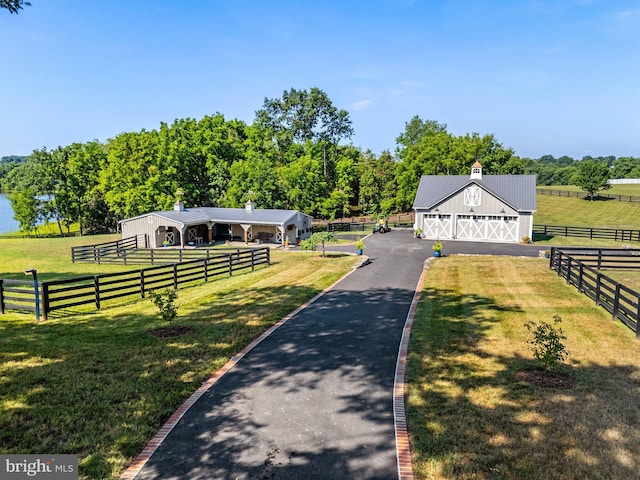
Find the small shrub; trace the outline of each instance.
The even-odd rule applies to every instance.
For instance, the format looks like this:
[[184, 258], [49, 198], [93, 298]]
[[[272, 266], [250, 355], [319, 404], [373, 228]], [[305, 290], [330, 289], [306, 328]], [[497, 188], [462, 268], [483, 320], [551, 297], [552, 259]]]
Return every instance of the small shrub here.
[[170, 325], [177, 315], [178, 307], [174, 304], [177, 297], [177, 292], [172, 289], [166, 289], [165, 291], [157, 293], [154, 291], [148, 291], [149, 298], [159, 309], [162, 319], [167, 321]]
[[526, 236], [525, 236], [523, 237], [522, 238], [522, 243], [528, 244], [532, 243], [530, 237]]
[[[532, 336], [527, 341], [531, 348], [535, 358], [541, 362], [545, 370], [550, 371], [554, 370], [558, 365], [568, 357], [569, 353], [562, 342], [566, 337], [563, 333], [562, 329], [544, 321], [539, 323], [531, 321], [524, 325]], [[557, 326], [561, 323], [561, 318], [557, 313], [554, 317], [554, 322]]]
[[432, 251], [437, 252], [441, 252], [443, 248], [443, 245], [441, 241], [438, 240], [434, 242], [432, 246]]
[[355, 246], [356, 250], [363, 250], [364, 248], [364, 244], [363, 240], [359, 237], [357, 237], [357, 241], [356, 239]]

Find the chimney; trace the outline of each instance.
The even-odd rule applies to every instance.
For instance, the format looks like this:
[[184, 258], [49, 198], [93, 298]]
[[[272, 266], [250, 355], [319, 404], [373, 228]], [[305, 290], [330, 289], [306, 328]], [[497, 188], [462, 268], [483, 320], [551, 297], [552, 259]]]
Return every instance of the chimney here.
[[471, 174], [470, 179], [482, 179], [482, 165], [478, 162], [480, 161], [476, 161], [472, 166]]
[[253, 205], [252, 200], [250, 199], [246, 202], [245, 207], [246, 211], [248, 212], [252, 212], [254, 208]]
[[178, 200], [174, 204], [173, 210], [176, 211], [184, 211], [184, 207], [183, 203]]

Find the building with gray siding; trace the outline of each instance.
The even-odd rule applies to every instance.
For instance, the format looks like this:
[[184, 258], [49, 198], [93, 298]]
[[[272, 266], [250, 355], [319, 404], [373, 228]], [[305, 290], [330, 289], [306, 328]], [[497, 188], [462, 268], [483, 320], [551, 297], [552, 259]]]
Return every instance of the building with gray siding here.
[[422, 238], [436, 240], [453, 239], [489, 242], [508, 242], [513, 243], [521, 241], [526, 237], [532, 239], [533, 215], [536, 209], [536, 175], [483, 175], [481, 163], [477, 162], [472, 167], [471, 176], [422, 176], [414, 202], [415, 220], [414, 229], [420, 229]]
[[138, 245], [143, 245], [149, 248], [157, 248], [165, 246], [196, 246], [220, 240], [237, 240], [247, 242], [254, 240], [283, 244], [287, 243], [294, 244], [300, 240], [308, 238], [312, 232], [312, 217], [296, 210], [256, 209], [249, 200], [244, 208], [221, 208], [209, 207], [187, 208], [180, 202], [176, 202], [173, 210], [153, 212], [120, 221], [122, 238], [138, 237]]

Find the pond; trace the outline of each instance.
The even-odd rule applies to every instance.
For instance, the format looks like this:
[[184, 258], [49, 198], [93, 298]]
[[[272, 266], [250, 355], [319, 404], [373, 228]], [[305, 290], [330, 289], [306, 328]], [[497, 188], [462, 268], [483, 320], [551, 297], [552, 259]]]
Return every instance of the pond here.
[[19, 231], [19, 224], [13, 217], [14, 213], [10, 202], [7, 196], [3, 194], [0, 194], [0, 234], [11, 232]]

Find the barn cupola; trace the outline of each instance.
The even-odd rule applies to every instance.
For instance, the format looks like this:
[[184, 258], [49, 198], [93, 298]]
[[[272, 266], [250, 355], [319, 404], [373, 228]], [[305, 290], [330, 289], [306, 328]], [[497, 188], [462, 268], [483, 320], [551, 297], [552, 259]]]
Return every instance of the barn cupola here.
[[246, 211], [248, 212], [252, 212], [254, 208], [253, 205], [252, 200], [250, 199], [246, 202], [245, 207]]
[[482, 165], [478, 162], [480, 161], [476, 161], [472, 166], [471, 172], [470, 179], [482, 179]]
[[184, 204], [179, 200], [177, 200], [174, 204], [173, 208], [175, 212], [176, 211], [184, 211]]

